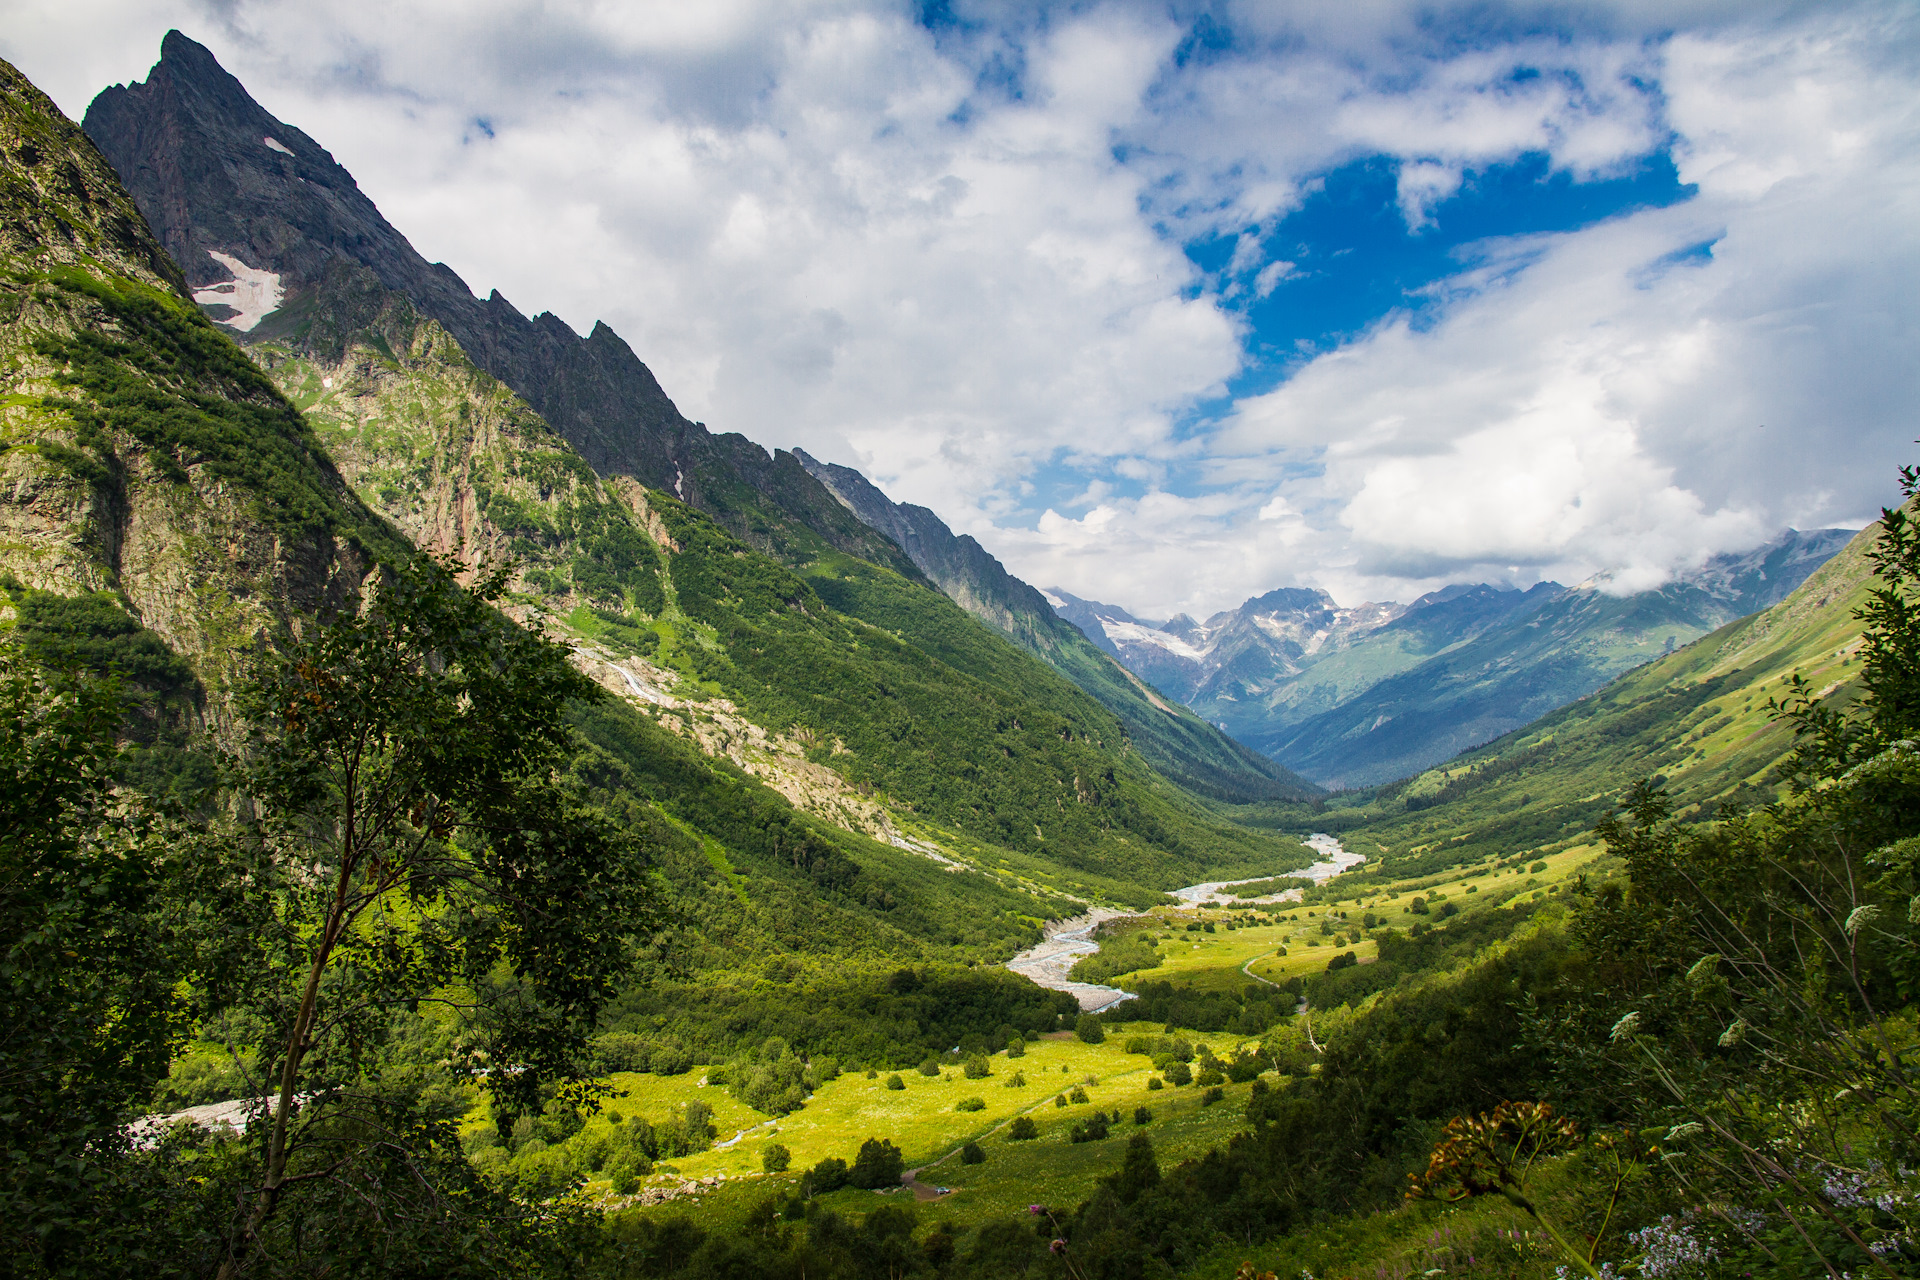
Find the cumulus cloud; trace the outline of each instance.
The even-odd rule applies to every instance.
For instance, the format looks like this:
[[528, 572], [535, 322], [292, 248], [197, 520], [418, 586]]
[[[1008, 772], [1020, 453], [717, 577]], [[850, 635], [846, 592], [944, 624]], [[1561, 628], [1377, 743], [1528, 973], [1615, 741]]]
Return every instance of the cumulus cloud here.
[[[1322, 584], [1343, 599], [1404, 597], [1450, 578], [1611, 575], [1635, 586], [1780, 528], [1870, 515], [1909, 436], [1916, 396], [1916, 20], [1907, 6], [1621, 1], [1550, 37], [1564, 10], [1526, 4], [1209, 5], [1233, 45], [1199, 49], [1179, 5], [955, 5], [964, 22], [933, 32], [887, 0], [620, 5], [564, 0], [362, 6], [334, 0], [20, 0], [0, 48], [76, 116], [102, 84], [143, 76], [167, 25], [202, 38], [271, 110], [327, 144], [420, 250], [528, 310], [552, 310], [580, 330], [602, 317], [628, 338], [691, 417], [862, 468], [897, 497], [927, 504], [1034, 580], [1152, 613], [1207, 612], [1287, 582]], [[1400, 216], [1422, 235], [1470, 174], [1529, 155], [1580, 182], [1623, 172], [1665, 149], [1696, 197], [1566, 234], [1476, 245], [1414, 320], [1393, 314], [1264, 393], [1230, 401], [1227, 389], [1262, 360], [1242, 305], [1283, 294], [1297, 267], [1270, 234], [1333, 167], [1380, 156], [1396, 168]], [[1184, 246], [1207, 236], [1233, 245], [1218, 273], [1202, 273]]]

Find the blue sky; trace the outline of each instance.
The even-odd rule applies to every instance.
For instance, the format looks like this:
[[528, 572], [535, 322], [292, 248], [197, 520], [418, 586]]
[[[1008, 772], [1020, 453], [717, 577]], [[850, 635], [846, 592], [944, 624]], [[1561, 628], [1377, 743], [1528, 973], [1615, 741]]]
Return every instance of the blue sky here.
[[491, 0], [459, 7], [311, 0], [17, 0], [0, 49], [77, 118], [101, 86], [143, 77], [170, 25], [200, 39], [275, 113], [322, 141], [420, 250], [529, 312], [552, 311], [582, 333], [603, 318], [629, 341], [691, 418], [860, 468], [897, 498], [928, 505], [1031, 581], [1152, 615], [1205, 614], [1281, 585], [1323, 586], [1343, 602], [1410, 597], [1450, 581], [1607, 580], [1624, 591], [1797, 527], [1862, 520], [1890, 498], [1920, 400], [1920, 11], [1909, 3], [1682, 0], [1262, 3], [735, 0], [607, 6], [583, 0]]

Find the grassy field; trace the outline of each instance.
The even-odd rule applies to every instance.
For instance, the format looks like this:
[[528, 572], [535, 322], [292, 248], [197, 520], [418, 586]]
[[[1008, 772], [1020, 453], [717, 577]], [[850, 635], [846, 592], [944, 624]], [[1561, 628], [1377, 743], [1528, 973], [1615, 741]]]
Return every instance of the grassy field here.
[[[730, 1145], [661, 1164], [647, 1182], [661, 1186], [722, 1173], [727, 1182], [704, 1195], [624, 1212], [658, 1215], [685, 1214], [708, 1229], [733, 1225], [769, 1196], [791, 1194], [806, 1169], [830, 1155], [851, 1161], [864, 1139], [891, 1139], [926, 1183], [950, 1188], [950, 1194], [921, 1206], [925, 1219], [951, 1221], [958, 1229], [1022, 1212], [1029, 1203], [1076, 1204], [1120, 1164], [1127, 1136], [1142, 1130], [1151, 1137], [1164, 1166], [1202, 1153], [1240, 1128], [1250, 1084], [1226, 1085], [1223, 1101], [1203, 1107], [1199, 1087], [1148, 1089], [1154, 1071], [1147, 1058], [1122, 1051], [1127, 1029], [1115, 1029], [1104, 1044], [1090, 1045], [1065, 1036], [1032, 1043], [1020, 1059], [994, 1054], [989, 1078], [969, 1080], [951, 1066], [938, 1078], [902, 1071], [905, 1090], [886, 1089], [887, 1074], [850, 1073], [821, 1087], [802, 1110], [777, 1119], [752, 1111], [715, 1086], [702, 1085], [700, 1069], [678, 1077], [616, 1074], [607, 1110], [655, 1119], [695, 1099], [711, 1106], [723, 1142], [747, 1132]], [[911, 1195], [844, 1189], [821, 1199], [842, 1212], [859, 1213]], [[1068, 1132], [1098, 1110], [1120, 1115], [1107, 1140], [1071, 1144]], [[761, 1156], [776, 1141], [792, 1152], [790, 1173], [763, 1175]], [[1031, 1114], [1040, 1136], [1015, 1142], [1004, 1136], [1007, 1124], [1020, 1114]], [[977, 1139], [988, 1157], [977, 1166], [961, 1163], [959, 1149]], [[1195, 1036], [1225, 1054], [1241, 1042], [1231, 1035]], [[984, 1111], [958, 1112], [954, 1104], [976, 1096], [986, 1103]], [[1082, 1088], [1089, 1101], [1059, 1106], [1054, 1100]], [[1137, 1126], [1134, 1111], [1144, 1105], [1152, 1111], [1151, 1122]], [[596, 1197], [609, 1189], [600, 1181], [585, 1188]], [[588, 1126], [611, 1124], [606, 1109]], [[1139, 1024], [1136, 1031], [1159, 1033], [1159, 1024]], [[1017, 1072], [1027, 1084], [1008, 1087]]]
[[[1278, 983], [1324, 970], [1332, 956], [1351, 950], [1362, 964], [1377, 956], [1377, 945], [1361, 936], [1367, 912], [1375, 916], [1375, 925], [1407, 930], [1418, 922], [1440, 923], [1434, 907], [1451, 902], [1462, 913], [1556, 893], [1574, 876], [1594, 865], [1599, 850], [1585, 843], [1506, 868], [1479, 863], [1428, 876], [1387, 883], [1367, 881], [1364, 892], [1302, 904], [1282, 904], [1249, 910], [1161, 910], [1118, 927], [1155, 935], [1163, 960], [1156, 968], [1120, 975], [1111, 985], [1137, 991], [1143, 983], [1165, 981], [1203, 991], [1237, 990], [1252, 978]], [[1198, 920], [1215, 924], [1216, 933], [1186, 932], [1186, 924]], [[1348, 918], [1332, 917], [1335, 934], [1322, 934], [1320, 922], [1344, 910]], [[1286, 917], [1273, 923], [1243, 923], [1229, 931], [1228, 922], [1271, 919]], [[1429, 905], [1424, 916], [1411, 910], [1415, 897]], [[1339, 892], [1340, 880], [1329, 881], [1329, 895]]]

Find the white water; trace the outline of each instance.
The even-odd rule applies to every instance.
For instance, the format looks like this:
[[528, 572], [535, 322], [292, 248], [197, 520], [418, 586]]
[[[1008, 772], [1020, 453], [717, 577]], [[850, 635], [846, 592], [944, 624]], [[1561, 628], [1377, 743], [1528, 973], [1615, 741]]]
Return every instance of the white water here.
[[[1100, 924], [1128, 914], [1098, 907], [1084, 915], [1049, 926], [1041, 943], [1013, 957], [1005, 966], [1043, 987], [1072, 994], [1085, 1012], [1101, 1012], [1134, 997], [1134, 993], [1103, 985], [1074, 982], [1067, 975], [1080, 959], [1099, 950], [1089, 936]], [[1334, 836], [1317, 832], [1304, 842], [1325, 860], [1301, 869], [1276, 874], [1319, 883], [1365, 861], [1365, 856], [1346, 852]], [[1221, 890], [1276, 876], [1264, 876], [1227, 882], [1208, 882], [1171, 891], [1171, 896], [1190, 906], [1215, 897]], [[1298, 900], [1300, 888], [1255, 899], [1231, 899], [1237, 903], [1252, 905]]]

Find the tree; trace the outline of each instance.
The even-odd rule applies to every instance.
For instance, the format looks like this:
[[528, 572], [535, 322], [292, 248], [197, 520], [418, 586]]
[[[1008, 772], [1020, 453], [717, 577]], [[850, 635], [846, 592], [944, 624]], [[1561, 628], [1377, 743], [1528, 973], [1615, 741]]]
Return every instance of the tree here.
[[1104, 1029], [1099, 1019], [1094, 1014], [1082, 1013], [1077, 1019], [1075, 1029], [1076, 1036], [1082, 1041], [1089, 1044], [1101, 1044], [1104, 1040]]
[[904, 1170], [903, 1153], [889, 1140], [871, 1138], [863, 1142], [848, 1175], [848, 1182], [857, 1188], [876, 1190], [898, 1185]]
[[246, 832], [270, 881], [277, 923], [255, 999], [275, 1031], [266, 1051], [278, 1077], [266, 1124], [257, 1127], [258, 1180], [221, 1272], [231, 1277], [252, 1260], [286, 1195], [306, 1184], [343, 1211], [398, 1189], [425, 1188], [422, 1222], [448, 1217], [465, 1164], [448, 1152], [453, 1135], [424, 1082], [383, 1077], [395, 1038], [422, 1032], [419, 1011], [432, 1005], [453, 1077], [485, 1081], [499, 1113], [539, 1111], [553, 1082], [576, 1081], [594, 1019], [630, 966], [630, 936], [647, 926], [654, 909], [642, 850], [562, 783], [561, 770], [576, 748], [561, 715], [568, 703], [596, 701], [601, 691], [572, 668], [564, 648], [516, 625], [492, 608], [506, 581], [497, 571], [463, 591], [457, 562], [425, 561], [387, 571], [364, 613], [344, 614], [261, 664], [242, 704], [257, 732], [236, 777], [252, 813]]
[[124, 702], [118, 680], [42, 670], [11, 644], [0, 646], [0, 1136], [0, 1248], [22, 1272], [97, 1274], [118, 1270], [159, 1270], [160, 1228], [143, 1171], [134, 1167], [123, 1124], [161, 1078], [190, 1020], [191, 1007], [181, 988], [211, 968], [191, 906], [197, 894], [217, 903], [221, 859], [201, 830], [170, 820], [111, 788]]
[[775, 1143], [770, 1145], [764, 1150], [762, 1160], [763, 1170], [770, 1174], [784, 1173], [790, 1167], [791, 1157], [790, 1150], [783, 1144]]

